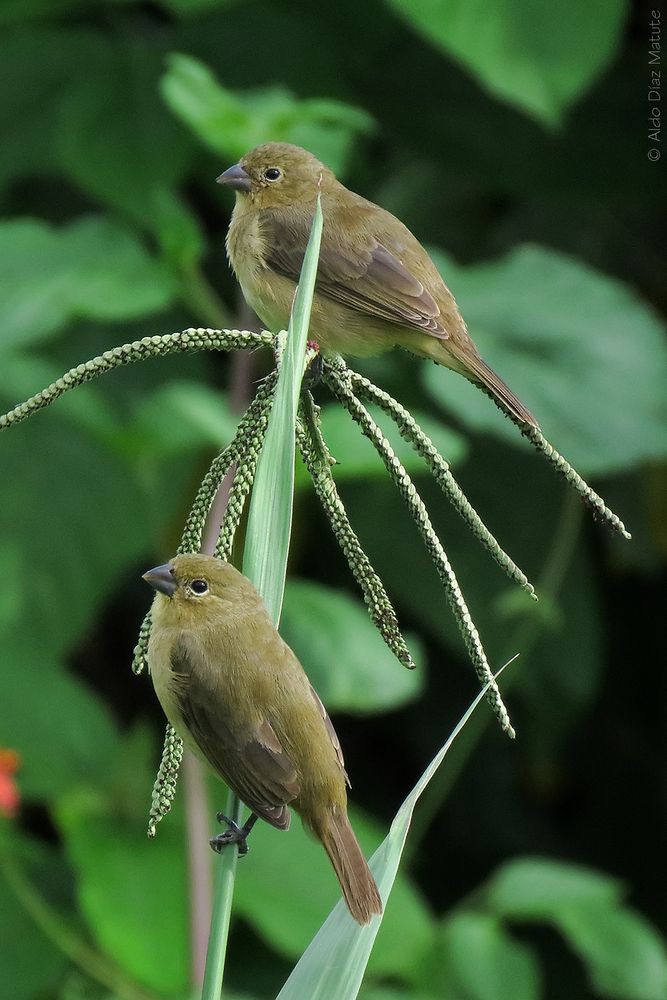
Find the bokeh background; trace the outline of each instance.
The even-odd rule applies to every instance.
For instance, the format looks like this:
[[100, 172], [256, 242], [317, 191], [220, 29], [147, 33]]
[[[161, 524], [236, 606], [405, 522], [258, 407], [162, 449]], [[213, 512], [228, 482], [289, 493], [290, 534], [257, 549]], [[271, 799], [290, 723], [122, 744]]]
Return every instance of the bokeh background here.
[[[259, 140], [286, 139], [310, 147], [352, 187], [398, 214], [434, 252], [483, 353], [539, 418], [546, 436], [592, 481], [634, 533], [629, 543], [607, 534], [488, 400], [454, 375], [399, 354], [363, 364], [363, 370], [422, 416], [474, 505], [540, 590], [535, 607], [505, 580], [412, 457], [410, 462], [494, 664], [522, 653], [503, 679], [519, 738], [508, 742], [482, 706], [424, 796], [364, 989], [365, 1000], [562, 1000], [589, 996], [650, 1000], [667, 997], [667, 912], [664, 875], [666, 711], [664, 656], [667, 448], [663, 170], [650, 137], [650, 5], [434, 0], [341, 0], [336, 4], [218, 0], [5, 0], [0, 9], [2, 155], [0, 161], [0, 401], [6, 410], [72, 366], [118, 344], [191, 326], [249, 325], [223, 252], [232, 199], [213, 183], [218, 173]], [[247, 362], [216, 355], [171, 357], [124, 369], [76, 392], [0, 438], [0, 811], [0, 994], [14, 1000], [152, 1000], [190, 996], [207, 891], [188, 875], [186, 826], [203, 810], [195, 774], [182, 778], [176, 807], [149, 844], [144, 828], [165, 725], [147, 679], [130, 674], [131, 653], [149, 596], [139, 574], [173, 553], [191, 497], [211, 458], [231, 437], [239, 407], [272, 362], [268, 352]], [[406, 674], [378, 640], [304, 473], [300, 470], [283, 629], [333, 713], [353, 782], [354, 823], [368, 850], [380, 841], [391, 818], [476, 691], [476, 681], [436, 577], [391, 482], [350, 421], [320, 392], [340, 490], [355, 528], [391, 594], [419, 662], [418, 673]], [[251, 1000], [273, 997], [338, 895], [325, 855], [295, 825], [287, 836], [260, 829], [239, 874], [229, 965], [230, 988]], [[202, 865], [225, 790], [212, 784], [202, 834], [188, 849]]]

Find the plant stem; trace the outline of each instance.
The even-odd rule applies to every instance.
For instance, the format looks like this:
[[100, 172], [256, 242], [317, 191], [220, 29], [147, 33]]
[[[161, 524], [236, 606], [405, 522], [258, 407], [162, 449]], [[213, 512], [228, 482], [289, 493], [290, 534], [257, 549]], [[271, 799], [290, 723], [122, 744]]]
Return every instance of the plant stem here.
[[[202, 989], [201, 1000], [220, 1000], [231, 917], [234, 884], [238, 859], [238, 845], [230, 845], [223, 850], [216, 865], [214, 892], [214, 902], [209, 935], [204, 979]], [[224, 814], [240, 825], [242, 806], [240, 800], [230, 790]]]

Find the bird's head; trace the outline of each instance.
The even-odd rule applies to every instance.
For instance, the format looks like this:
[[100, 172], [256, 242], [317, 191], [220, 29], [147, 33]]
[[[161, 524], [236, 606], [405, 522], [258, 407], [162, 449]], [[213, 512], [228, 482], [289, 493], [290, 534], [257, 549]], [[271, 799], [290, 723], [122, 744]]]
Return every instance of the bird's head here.
[[249, 580], [227, 562], [213, 556], [201, 554], [184, 554], [176, 556], [168, 562], [146, 572], [142, 578], [162, 596], [162, 601], [182, 610], [200, 608], [204, 611], [234, 604], [254, 608], [259, 602], [259, 595]]
[[303, 148], [286, 143], [275, 142], [260, 145], [249, 152], [236, 164], [229, 168], [217, 178], [217, 182], [236, 191], [238, 200], [249, 199], [260, 209], [314, 201], [321, 187], [336, 182], [333, 173], [310, 153]]

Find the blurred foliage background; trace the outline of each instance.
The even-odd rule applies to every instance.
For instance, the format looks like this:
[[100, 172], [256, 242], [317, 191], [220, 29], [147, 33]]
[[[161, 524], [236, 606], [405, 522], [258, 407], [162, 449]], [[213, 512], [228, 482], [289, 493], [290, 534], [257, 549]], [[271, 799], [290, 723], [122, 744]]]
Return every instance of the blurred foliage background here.
[[[232, 205], [213, 178], [259, 140], [288, 139], [314, 150], [353, 188], [397, 213], [433, 249], [483, 354], [539, 418], [546, 436], [598, 488], [634, 534], [630, 544], [605, 535], [488, 400], [456, 376], [398, 354], [364, 364], [364, 370], [424, 418], [472, 502], [540, 590], [536, 607], [509, 586], [425, 476], [418, 479], [494, 664], [520, 651], [504, 680], [519, 739], [509, 743], [481, 708], [419, 806], [406, 861], [369, 967], [364, 1000], [524, 1000], [594, 996], [654, 1000], [667, 997], [666, 908], [664, 877], [666, 712], [664, 662], [667, 442], [664, 251], [660, 163], [647, 162], [650, 10], [618, 0], [592, 3], [493, 0], [483, 5], [444, 0], [341, 0], [336, 5], [220, 0], [6, 0], [0, 5], [3, 151], [0, 161], [0, 402], [5, 410], [75, 364], [119, 343], [188, 326], [249, 325], [225, 260], [224, 237]], [[17, 1000], [153, 1000], [191, 995], [191, 888], [187, 870], [185, 788], [154, 842], [145, 840], [146, 815], [164, 727], [149, 681], [128, 671], [132, 648], [149, 596], [139, 574], [172, 554], [191, 498], [211, 456], [231, 438], [239, 402], [272, 360], [254, 355], [252, 371], [226, 356], [167, 358], [121, 371], [77, 392], [0, 438], [1, 681], [0, 710], [0, 929], [3, 996]], [[477, 689], [474, 675], [417, 534], [369, 447], [322, 393], [339, 486], [353, 523], [397, 606], [420, 664], [413, 676], [394, 663], [373, 631], [304, 472], [300, 471], [283, 629], [332, 711], [353, 779], [354, 824], [368, 849], [380, 840], [392, 815]], [[272, 998], [338, 895], [327, 861], [296, 824], [287, 836], [259, 828], [240, 872], [228, 979], [240, 996]], [[211, 787], [209, 826], [225, 792]]]

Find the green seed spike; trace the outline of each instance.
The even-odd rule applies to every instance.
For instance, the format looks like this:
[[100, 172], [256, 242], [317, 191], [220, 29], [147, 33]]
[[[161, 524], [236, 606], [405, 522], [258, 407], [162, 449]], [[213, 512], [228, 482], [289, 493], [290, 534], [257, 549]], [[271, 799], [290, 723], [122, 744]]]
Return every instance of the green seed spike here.
[[351, 571], [362, 591], [370, 618], [388, 647], [401, 663], [409, 669], [414, 669], [415, 664], [400, 630], [396, 614], [380, 579], [370, 562], [351, 526], [331, 473], [329, 461], [323, 457], [322, 450], [314, 448], [312, 438], [314, 429], [307, 420], [308, 431], [301, 425], [297, 427], [297, 440], [302, 457], [312, 479], [315, 490], [336, 538], [345, 556]]
[[91, 360], [73, 368], [43, 390], [0, 416], [0, 430], [17, 423], [53, 402], [68, 391], [118, 367], [151, 358], [176, 353], [188, 353], [206, 350], [227, 351], [237, 349], [250, 349], [263, 346], [271, 346], [274, 338], [267, 332], [257, 333], [235, 330], [216, 330], [205, 328], [190, 328], [170, 335], [148, 337], [114, 348]]
[[264, 382], [240, 421], [232, 442], [213, 461], [200, 486], [185, 524], [178, 552], [196, 552], [200, 549], [202, 533], [207, 514], [219, 487], [231, 466], [240, 461], [260, 433], [263, 437], [277, 377], [275, 371]]
[[604, 522], [614, 531], [620, 534], [627, 540], [631, 539], [631, 535], [626, 529], [622, 521], [611, 509], [607, 507], [604, 501], [583, 479], [576, 471], [559, 453], [548, 441], [537, 427], [529, 427], [519, 424], [523, 434], [547, 459], [555, 469], [578, 493], [586, 505], [592, 509], [595, 518]]
[[[239, 450], [234, 478], [229, 492], [225, 514], [216, 546], [215, 555], [228, 561], [231, 557], [234, 537], [243, 514], [244, 506], [252, 486], [267, 427], [277, 380], [277, 373], [273, 372], [256, 395], [257, 408], [247, 422], [247, 430], [244, 437], [243, 445]], [[251, 413], [248, 409], [246, 416]]]
[[499, 544], [470, 503], [453, 476], [446, 461], [440, 454], [433, 443], [406, 408], [385, 391], [376, 386], [366, 378], [348, 369], [352, 385], [359, 396], [377, 403], [394, 421], [401, 435], [423, 458], [437, 483], [478, 540], [510, 578], [521, 586], [534, 600], [538, 599], [533, 586], [523, 572]]
[[425, 505], [412, 481], [388, 442], [368, 412], [353, 393], [348, 380], [338, 371], [331, 369], [325, 375], [325, 381], [376, 449], [405, 502], [419, 530], [428, 553], [444, 586], [447, 597], [477, 674], [482, 684], [489, 685], [487, 697], [502, 728], [512, 739], [516, 735], [489, 665], [479, 636], [448, 558], [432, 525]]
[[152, 792], [147, 834], [149, 838], [155, 837], [157, 824], [164, 818], [170, 810], [176, 791], [176, 785], [183, 754], [183, 742], [171, 726], [167, 724], [161, 760]]

